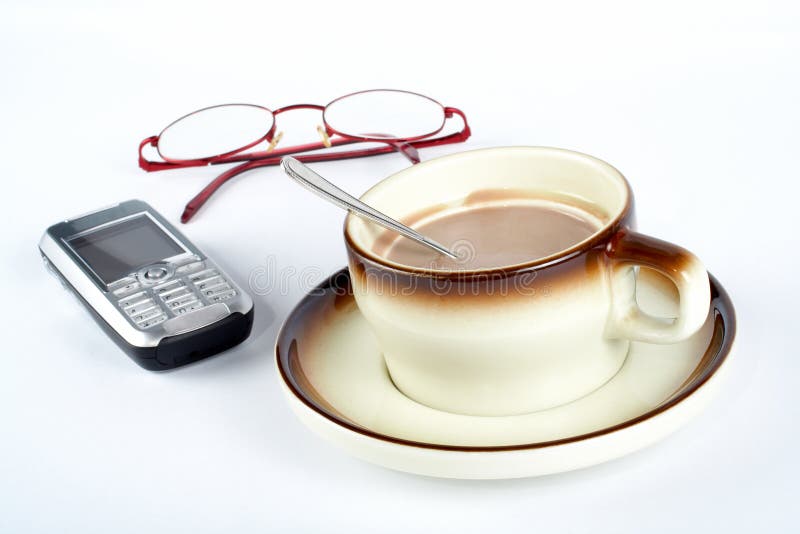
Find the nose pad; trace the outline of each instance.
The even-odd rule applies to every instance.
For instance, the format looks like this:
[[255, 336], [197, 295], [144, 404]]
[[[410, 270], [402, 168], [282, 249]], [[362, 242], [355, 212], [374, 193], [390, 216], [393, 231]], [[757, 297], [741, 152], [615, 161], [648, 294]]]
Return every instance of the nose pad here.
[[266, 152], [271, 152], [280, 141], [281, 140], [283, 136], [283, 132], [281, 130], [272, 140], [269, 144], [266, 150]]
[[332, 145], [329, 137], [322, 125], [318, 125], [317, 127], [317, 131], [321, 137], [323, 145], [326, 147], [330, 148]]

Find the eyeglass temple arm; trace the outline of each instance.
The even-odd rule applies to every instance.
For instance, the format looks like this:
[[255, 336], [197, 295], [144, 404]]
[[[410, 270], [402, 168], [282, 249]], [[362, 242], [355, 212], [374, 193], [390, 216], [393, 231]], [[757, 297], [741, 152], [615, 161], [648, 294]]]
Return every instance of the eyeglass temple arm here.
[[[188, 222], [194, 215], [222, 185], [233, 178], [243, 173], [260, 167], [275, 166], [279, 164], [283, 156], [277, 155], [271, 158], [248, 161], [234, 167], [219, 175], [187, 203], [181, 217], [182, 224]], [[299, 155], [295, 152], [295, 158], [304, 163], [321, 162], [357, 158], [395, 152], [395, 146], [388, 145], [384, 147], [335, 153]], [[358, 141], [346, 140], [351, 143]]]
[[450, 135], [455, 136], [454, 140], [447, 141], [451, 143], [466, 141], [471, 135], [471, 130], [465, 114], [457, 108], [453, 107], [444, 107], [445, 116], [447, 119], [451, 118], [455, 115], [458, 115], [461, 119], [463, 123], [462, 129], [458, 132]]
[[[246, 162], [230, 169], [217, 177], [187, 203], [181, 217], [182, 224], [188, 222], [219, 188], [231, 179], [243, 173], [260, 167], [275, 166], [280, 163], [281, 156], [276, 156], [271, 158]], [[296, 159], [304, 163], [309, 163], [358, 158], [394, 152], [394, 147], [388, 146], [364, 150], [340, 153], [296, 155]], [[439, 138], [408, 143], [414, 149], [460, 142], [466, 139], [462, 131]]]
[[[143, 149], [148, 145], [156, 147], [158, 143], [158, 136], [152, 136], [143, 140], [139, 146], [139, 167], [148, 172], [152, 172], [164, 170], [205, 166], [219, 164], [237, 163], [270, 159], [281, 156], [327, 148], [322, 142], [309, 143], [270, 151], [252, 152], [231, 155], [223, 158], [216, 157], [194, 160], [187, 160], [178, 162], [158, 161], [151, 161], [146, 159], [143, 154]], [[341, 138], [337, 137], [330, 140], [331, 146], [338, 146], [361, 142], [356, 139]]]
[[[322, 143], [315, 143], [272, 152], [269, 158], [247, 161], [230, 169], [217, 177], [187, 203], [181, 217], [181, 222], [187, 223], [195, 214], [221, 186], [231, 179], [247, 171], [262, 167], [279, 165], [282, 155], [292, 153], [297, 154], [301, 152], [315, 150], [322, 147]], [[448, 107], [445, 112], [447, 118], [457, 115], [463, 120], [463, 126], [460, 131], [437, 138], [401, 143], [416, 150], [422, 148], [462, 142], [466, 141], [471, 135], [471, 131], [464, 113], [456, 108]], [[299, 155], [294, 156], [301, 162], [308, 163], [357, 158], [389, 153], [396, 149], [392, 146], [381, 147], [347, 152]], [[348, 139], [337, 138], [330, 141], [334, 146], [350, 144], [358, 141]]]
[[160, 170], [165, 170], [171, 168], [175, 168], [175, 165], [167, 162], [155, 162], [147, 160], [144, 156], [143, 151], [146, 146], [150, 146], [157, 147], [158, 136], [149, 136], [139, 143], [139, 152], [138, 163], [140, 168], [148, 172]]
[[[163, 161], [151, 161], [146, 159], [143, 153], [145, 146], [157, 147], [159, 136], [150, 136], [142, 141], [139, 145], [139, 152], [138, 163], [140, 168], [148, 172], [152, 172], [172, 169], [202, 166], [258, 160], [328, 148], [324, 143], [318, 142], [264, 152], [238, 154], [222, 158], [209, 158], [198, 160], [192, 160], [178, 163]], [[374, 140], [387, 144], [410, 160], [414, 164], [420, 162], [420, 157], [414, 146], [405, 141], [387, 140]], [[330, 146], [338, 146], [362, 142], [363, 140], [340, 137], [333, 137], [329, 141]]]
[[398, 152], [405, 156], [413, 165], [421, 162], [418, 150], [409, 142], [405, 141], [388, 139], [378, 141], [383, 142], [393, 147]]

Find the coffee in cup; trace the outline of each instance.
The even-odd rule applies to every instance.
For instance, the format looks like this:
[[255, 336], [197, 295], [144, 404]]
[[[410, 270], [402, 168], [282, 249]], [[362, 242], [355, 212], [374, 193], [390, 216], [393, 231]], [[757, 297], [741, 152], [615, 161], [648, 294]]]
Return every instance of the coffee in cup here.
[[[427, 217], [411, 217], [420, 220], [413, 228], [423, 235], [453, 247], [460, 257], [451, 259], [388, 230], [384, 238], [378, 240], [372, 251], [392, 262], [408, 266], [444, 270], [466, 270], [489, 269], [522, 263], [554, 254], [588, 238], [600, 228], [600, 221], [576, 207], [543, 199], [486, 190], [471, 196], [460, 209], [426, 213]], [[480, 202], [474, 199], [491, 196], [491, 201]]]

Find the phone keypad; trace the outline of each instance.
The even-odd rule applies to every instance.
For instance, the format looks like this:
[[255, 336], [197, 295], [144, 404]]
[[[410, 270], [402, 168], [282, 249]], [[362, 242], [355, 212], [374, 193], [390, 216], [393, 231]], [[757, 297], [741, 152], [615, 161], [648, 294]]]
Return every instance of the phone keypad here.
[[183, 315], [212, 304], [228, 300], [238, 295], [237, 291], [225, 277], [214, 267], [194, 256], [188, 263], [177, 266], [167, 280], [159, 284], [144, 286], [133, 277], [126, 278], [114, 284], [111, 294], [117, 299], [117, 304], [136, 326], [142, 329], [146, 329], [161, 323], [172, 317]]

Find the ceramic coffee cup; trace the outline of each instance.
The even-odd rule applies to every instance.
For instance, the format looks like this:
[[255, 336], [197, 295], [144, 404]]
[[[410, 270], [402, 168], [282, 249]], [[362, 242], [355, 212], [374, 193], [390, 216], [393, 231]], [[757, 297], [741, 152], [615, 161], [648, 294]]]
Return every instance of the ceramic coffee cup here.
[[[519, 264], [469, 271], [446, 271], [407, 266], [390, 261], [375, 251], [386, 230], [351, 214], [345, 221], [345, 237], [353, 289], [358, 307], [374, 333], [394, 384], [407, 396], [432, 408], [468, 415], [510, 415], [546, 409], [578, 399], [604, 384], [620, 370], [632, 340], [656, 343], [674, 343], [689, 337], [703, 325], [709, 310], [710, 295], [708, 273], [696, 257], [681, 247], [634, 232], [633, 198], [629, 184], [617, 169], [594, 157], [561, 149], [534, 147], [511, 147], [477, 150], [447, 156], [419, 164], [388, 177], [366, 192], [361, 199], [384, 213], [412, 226], [427, 214], [437, 216], [475, 204], [492, 202], [492, 190], [518, 199], [544, 199], [574, 206], [596, 218], [598, 230], [590, 237], [555, 254]], [[680, 298], [677, 318], [658, 318], [641, 311], [635, 299], [636, 266], [653, 269], [672, 281]]]

